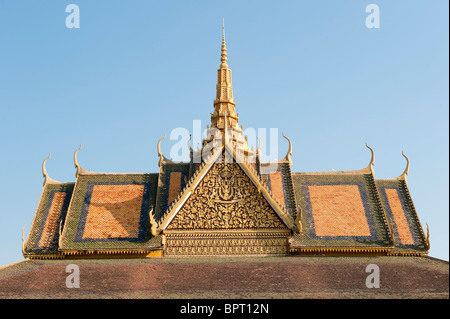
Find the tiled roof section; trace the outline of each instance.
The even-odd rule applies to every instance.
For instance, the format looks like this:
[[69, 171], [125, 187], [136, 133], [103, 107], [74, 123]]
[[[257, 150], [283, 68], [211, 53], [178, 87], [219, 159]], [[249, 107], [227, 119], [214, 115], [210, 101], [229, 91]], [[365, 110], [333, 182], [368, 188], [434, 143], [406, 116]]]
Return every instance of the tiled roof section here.
[[392, 227], [395, 240], [395, 253], [420, 252], [426, 252], [428, 249], [425, 235], [413, 203], [407, 186], [404, 180], [376, 180], [376, 184], [379, 190], [382, 203], [387, 214]]
[[281, 162], [274, 165], [275, 167], [262, 164], [260, 167], [261, 175], [263, 180], [266, 181], [268, 187], [281, 204], [285, 206], [290, 215], [294, 218], [296, 217], [296, 202], [293, 185], [292, 176], [289, 163], [281, 163]]
[[34, 218], [31, 227], [24, 249], [24, 254], [56, 254], [58, 251], [58, 247], [59, 233], [61, 222], [64, 222], [74, 186], [74, 183], [45, 183], [38, 207]]
[[159, 248], [161, 244], [161, 237], [152, 237], [150, 230], [150, 221], [149, 214], [155, 202], [158, 174], [120, 174], [104, 173], [94, 174], [78, 174], [76, 184], [63, 229], [61, 247], [62, 251], [98, 250], [145, 249]]
[[296, 200], [301, 209], [301, 220], [302, 230], [300, 234], [295, 234], [291, 246], [295, 248], [322, 247], [367, 248], [392, 247], [393, 242], [390, 233], [389, 227], [377, 190], [372, 174], [359, 174], [355, 175], [345, 174], [320, 174], [294, 173], [292, 175]]
[[161, 163], [160, 171], [156, 201], [154, 213], [155, 215], [155, 219], [158, 220], [180, 193], [185, 186], [186, 182], [189, 178], [190, 167], [190, 163]]

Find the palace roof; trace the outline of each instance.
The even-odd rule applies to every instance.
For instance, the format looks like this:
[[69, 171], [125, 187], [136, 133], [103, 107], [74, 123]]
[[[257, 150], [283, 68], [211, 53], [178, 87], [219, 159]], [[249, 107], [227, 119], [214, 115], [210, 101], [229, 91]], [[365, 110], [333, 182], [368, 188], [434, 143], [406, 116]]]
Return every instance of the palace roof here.
[[159, 173], [100, 173], [87, 171], [79, 165], [77, 155], [81, 147], [75, 151], [76, 182], [62, 183], [50, 179], [43, 162], [44, 187], [27, 241], [23, 245], [23, 255], [30, 258], [57, 258], [103, 254], [120, 255], [152, 256], [168, 254], [207, 255], [249, 255], [318, 254], [328, 253], [339, 254], [426, 255], [429, 249], [429, 234], [425, 235], [410, 195], [406, 180], [409, 169], [409, 158], [405, 171], [397, 178], [386, 180], [375, 180], [373, 168], [375, 156], [370, 146], [371, 158], [368, 166], [360, 170], [323, 172], [291, 172], [292, 160], [292, 143], [288, 137], [289, 148], [284, 159], [268, 163], [260, 162], [260, 144], [256, 151], [249, 149], [236, 113], [224, 34], [222, 35], [221, 62], [218, 72], [214, 110], [201, 149], [194, 151], [190, 148], [190, 162], [173, 162], [162, 154], [160, 145], [165, 136], [158, 141]]

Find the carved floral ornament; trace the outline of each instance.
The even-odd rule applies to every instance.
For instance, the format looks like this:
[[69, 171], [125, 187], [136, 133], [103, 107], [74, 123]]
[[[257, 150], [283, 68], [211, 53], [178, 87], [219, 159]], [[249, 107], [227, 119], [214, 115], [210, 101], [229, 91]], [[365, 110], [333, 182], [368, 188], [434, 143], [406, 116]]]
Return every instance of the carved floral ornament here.
[[215, 163], [208, 173], [196, 188], [189, 199], [174, 218], [167, 229], [241, 229], [264, 228], [286, 228], [286, 227], [268, 203], [237, 163]]

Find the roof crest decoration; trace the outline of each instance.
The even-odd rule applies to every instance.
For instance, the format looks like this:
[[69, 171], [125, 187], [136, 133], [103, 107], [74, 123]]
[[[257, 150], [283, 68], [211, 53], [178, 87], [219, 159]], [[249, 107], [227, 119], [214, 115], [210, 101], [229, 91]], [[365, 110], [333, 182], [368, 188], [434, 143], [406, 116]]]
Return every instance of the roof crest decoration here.
[[285, 133], [282, 133], [282, 136], [288, 141], [289, 145], [289, 146], [286, 156], [285, 155], [284, 160], [288, 161], [290, 166], [292, 166], [292, 158], [291, 160], [292, 152], [292, 144], [290, 139], [283, 134]]
[[166, 135], [164, 132], [164, 136], [158, 141], [157, 147], [158, 155], [160, 159], [159, 160], [158, 165], [160, 168], [161, 164], [165, 161], [165, 158], [161, 151], [161, 145], [162, 139], [163, 141], [166, 137]]
[[372, 174], [374, 174], [373, 165], [374, 167], [375, 159], [375, 154], [372, 148], [368, 146], [367, 141], [365, 144], [367, 148], [371, 151], [371, 158], [370, 162], [366, 168], [371, 170], [372, 172]]
[[59, 184], [62, 182], [59, 182], [49, 177], [49, 176], [46, 169], [46, 163], [49, 158], [50, 160], [51, 154], [49, 154], [49, 156], [43, 161], [42, 166], [42, 173], [44, 178], [44, 182], [43, 185], [45, 185], [47, 183], [55, 184]]
[[410, 166], [410, 162], [408, 158], [404, 153], [402, 150], [402, 154], [404, 158], [405, 158], [407, 162], [406, 167], [404, 171], [397, 179], [401, 179], [405, 181], [405, 183], [407, 182], [406, 175], [408, 175]]
[[74, 156], [74, 163], [76, 170], [76, 175], [75, 173], [76, 179], [82, 173], [86, 172], [79, 164], [77, 157], [77, 155], [79, 151], [82, 147], [82, 144], [80, 144], [80, 147], [75, 151]]

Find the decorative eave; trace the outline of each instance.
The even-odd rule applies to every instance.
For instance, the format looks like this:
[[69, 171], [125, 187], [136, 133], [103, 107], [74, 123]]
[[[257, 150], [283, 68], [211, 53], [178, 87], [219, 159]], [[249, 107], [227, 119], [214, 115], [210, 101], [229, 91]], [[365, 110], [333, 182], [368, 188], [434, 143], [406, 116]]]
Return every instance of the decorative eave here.
[[26, 258], [32, 260], [68, 259], [73, 258], [81, 259], [94, 258], [114, 258], [147, 257], [163, 257], [163, 249], [159, 248], [149, 249], [145, 248], [139, 249], [99, 249], [79, 250], [75, 250], [59, 251], [58, 253], [50, 254], [27, 254], [23, 256]]
[[365, 168], [357, 170], [340, 171], [336, 171], [314, 172], [297, 172], [294, 174], [303, 175], [365, 175], [369, 174], [373, 176], [374, 176], [374, 171], [373, 167], [375, 162], [375, 154], [372, 148], [367, 145], [367, 143], [366, 142], [366, 146], [371, 152], [371, 158], [369, 163]]
[[[430, 248], [429, 233], [429, 227], [427, 223], [426, 224], [427, 228], [426, 235], [423, 229], [422, 224], [419, 219], [416, 209], [411, 197], [407, 184], [407, 180], [406, 175], [408, 175], [410, 167], [410, 163], [409, 159], [402, 150], [402, 155], [406, 160], [406, 166], [402, 174], [396, 178], [386, 179], [377, 179], [377, 181], [389, 181], [393, 182], [397, 181], [404, 184], [404, 190], [406, 193], [407, 200], [412, 211], [414, 218], [419, 226], [420, 234], [424, 242], [427, 252], [421, 252], [422, 255], [427, 254]], [[396, 252], [390, 255], [409, 255], [420, 254], [413, 251], [407, 250], [402, 250], [402, 252]], [[392, 222], [389, 218], [389, 224], [392, 235], [393, 233], [392, 226]], [[393, 234], [391, 238], [394, 238]]]
[[132, 248], [126, 249], [97, 249], [75, 250], [67, 250], [59, 252], [64, 256], [76, 256], [99, 255], [121, 255], [148, 254], [156, 251], [160, 251], [163, 249], [160, 247], [156, 248], [142, 248], [130, 249]]
[[336, 247], [314, 246], [309, 247], [307, 246], [295, 246], [291, 245], [290, 249], [291, 253], [349, 253], [388, 253], [392, 252], [393, 248], [391, 247]]
[[227, 140], [226, 134], [224, 134], [224, 142], [220, 148], [217, 148], [213, 154], [207, 157], [198, 169], [193, 175], [179, 195], [169, 207], [160, 220], [158, 224], [157, 231], [158, 234], [166, 228], [188, 199], [203, 178], [212, 167], [219, 156], [221, 156], [224, 150], [229, 152], [234, 158], [239, 165], [261, 193], [288, 228], [298, 232], [297, 228], [293, 219], [287, 211], [285, 207], [278, 201], [267, 187], [265, 183], [253, 168], [249, 165], [247, 163], [246, 159], [237, 154]]
[[[46, 187], [52, 185], [64, 185], [75, 184], [73, 183], [68, 183], [57, 181], [49, 177], [49, 176], [46, 169], [46, 162], [50, 159], [51, 155], [50, 153], [49, 156], [45, 159], [44, 160], [42, 164], [42, 172], [44, 179], [43, 186], [44, 188], [42, 193], [32, 221], [30, 233], [33, 228], [33, 224], [34, 226], [38, 217], [38, 212], [41, 206], [44, 199], [43, 198], [46, 191]], [[31, 255], [27, 252], [26, 248], [28, 245], [28, 241], [30, 236], [29, 232], [28, 237], [25, 239], [24, 229], [25, 227], [23, 225], [22, 232], [22, 255], [26, 258], [27, 258]]]

